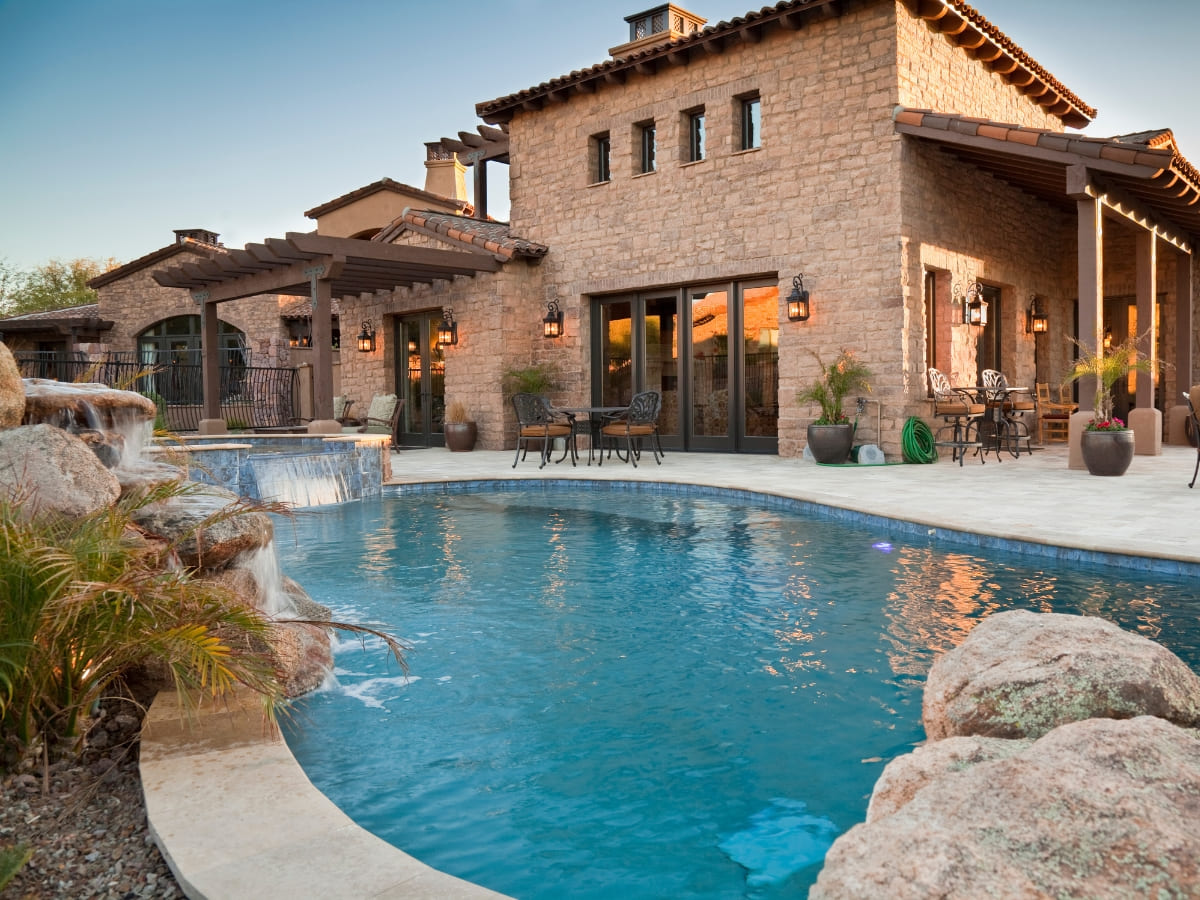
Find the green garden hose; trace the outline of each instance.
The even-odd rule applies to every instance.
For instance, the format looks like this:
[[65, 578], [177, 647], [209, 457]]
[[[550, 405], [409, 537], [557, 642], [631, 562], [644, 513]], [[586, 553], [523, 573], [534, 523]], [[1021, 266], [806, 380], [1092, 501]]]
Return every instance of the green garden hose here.
[[927, 464], [935, 462], [938, 458], [933, 434], [928, 425], [920, 418], [916, 416], [911, 416], [907, 420], [902, 430], [902, 455], [905, 463]]

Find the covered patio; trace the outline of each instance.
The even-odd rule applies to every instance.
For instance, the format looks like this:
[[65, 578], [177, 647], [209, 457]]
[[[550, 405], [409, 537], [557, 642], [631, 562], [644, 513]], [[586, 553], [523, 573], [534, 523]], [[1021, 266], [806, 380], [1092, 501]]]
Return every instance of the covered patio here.
[[[1167, 414], [1167, 443], [1183, 443], [1187, 409], [1178, 395], [1194, 383], [1193, 268], [1196, 262], [1194, 236], [1200, 234], [1200, 172], [1178, 152], [1169, 129], [1103, 139], [1016, 126], [976, 118], [898, 107], [894, 114], [896, 132], [937, 147], [960, 160], [1076, 218], [1075, 288], [1078, 301], [1077, 332], [1079, 342], [1097, 354], [1103, 353], [1109, 322], [1105, 322], [1105, 222], [1115, 231], [1133, 231], [1139, 349], [1145, 357], [1169, 366], [1163, 382], [1175, 388], [1161, 398]], [[1155, 376], [1139, 372], [1136, 382], [1136, 403], [1130, 417], [1140, 455], [1161, 453], [1162, 412], [1155, 406]], [[1071, 468], [1082, 467], [1078, 436], [1090, 418], [1097, 384], [1089, 379], [1080, 383], [1079, 407], [1070, 427]], [[1164, 348], [1165, 359], [1159, 360], [1160, 329], [1166, 325], [1156, 314], [1156, 305], [1166, 289], [1174, 295], [1173, 347]], [[1174, 256], [1174, 285], [1165, 286], [1158, 283], [1160, 253]]]
[[333, 401], [331, 299], [372, 295], [376, 292], [498, 271], [503, 263], [492, 254], [401, 246], [360, 239], [322, 236], [309, 233], [288, 233], [283, 239], [271, 238], [203, 260], [154, 271], [153, 277], [160, 286], [186, 288], [201, 310], [202, 342], [203, 411], [199, 434], [221, 434], [227, 427], [220, 415], [218, 331], [217, 307], [220, 303], [263, 294], [280, 294], [308, 297], [311, 304], [314, 354], [314, 420], [307, 426], [312, 433], [339, 433], [343, 426], [334, 418]]

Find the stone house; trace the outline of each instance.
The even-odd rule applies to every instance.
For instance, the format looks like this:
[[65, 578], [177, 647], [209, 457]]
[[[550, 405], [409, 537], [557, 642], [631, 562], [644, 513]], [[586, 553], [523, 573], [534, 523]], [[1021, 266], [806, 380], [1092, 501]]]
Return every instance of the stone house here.
[[[1161, 439], [1182, 440], [1183, 416], [1174, 399], [1193, 379], [1193, 242], [1200, 229], [1200, 174], [1180, 153], [1169, 130], [1095, 139], [1067, 130], [1088, 125], [1096, 111], [963, 0], [786, 0], [715, 26], [671, 3], [627, 17], [628, 41], [588, 68], [476, 105], [484, 126], [427, 144], [426, 191], [383, 180], [308, 211], [317, 230], [196, 262], [153, 269], [154, 281], [221, 310], [261, 294], [310, 297], [308, 311], [339, 300], [342, 319], [371, 336], [362, 351], [347, 341], [339, 351], [341, 391], [360, 402], [392, 390], [406, 399], [404, 444], [439, 445], [446, 398], [462, 400], [476, 419], [483, 448], [512, 447], [516, 427], [500, 386], [506, 371], [544, 363], [558, 371], [557, 405], [621, 405], [638, 389], [659, 389], [665, 398], [660, 427], [667, 448], [799, 455], [815, 411], [794, 397], [842, 347], [856, 352], [874, 374], [858, 437], [897, 458], [905, 421], [930, 415], [927, 369], [936, 366], [958, 384], [977, 384], [984, 368], [1000, 369], [1015, 385], [1060, 381], [1075, 353], [1074, 338], [1097, 350], [1103, 340], [1143, 334], [1145, 350], [1170, 363], [1158, 379], [1139, 378], [1123, 402], [1143, 412], [1138, 452], [1157, 452]], [[487, 164], [507, 164], [511, 210], [508, 224], [486, 218]], [[333, 393], [317, 346], [315, 402], [327, 419]], [[788, 319], [788, 296], [803, 287], [810, 295], [808, 316]], [[475, 166], [475, 203], [465, 202], [464, 166]], [[562, 310], [562, 335], [547, 337], [542, 322]], [[1078, 400], [1086, 410], [1095, 388], [1082, 382]], [[453, 342], [438, 338], [454, 324]]]
[[[929, 416], [927, 368], [935, 365], [959, 384], [976, 384], [982, 368], [999, 368], [1016, 384], [1061, 380], [1073, 357], [1075, 335], [1140, 334], [1154, 321], [1156, 350], [1172, 363], [1146, 404], [1168, 411], [1192, 379], [1192, 242], [1200, 227], [1194, 204], [1200, 180], [1166, 131], [1101, 139], [1066, 132], [1088, 124], [1096, 112], [987, 20], [960, 0], [790, 1], [714, 26], [671, 4], [629, 18], [630, 39], [595, 66], [478, 105], [477, 114], [505, 132], [511, 204], [509, 224], [408, 210], [374, 238], [402, 244], [491, 250], [502, 263], [501, 271], [341, 299], [346, 317], [377, 323], [379, 338], [372, 353], [342, 352], [342, 383], [351, 395], [389, 390], [418, 397], [410, 372], [428, 371], [430, 352], [444, 369], [444, 392], [472, 410], [485, 448], [511, 447], [515, 427], [498, 386], [505, 369], [547, 362], [563, 375], [553, 401], [563, 406], [626, 402], [635, 388], [664, 392], [663, 442], [677, 448], [800, 454], [814, 411], [793, 397], [841, 347], [856, 351], [875, 374], [860, 437], [898, 457], [901, 429], [908, 416]], [[788, 321], [785, 301], [799, 274], [812, 299], [809, 319]], [[449, 307], [457, 321], [458, 343], [444, 348], [428, 343], [428, 331]], [[564, 312], [564, 337], [544, 338], [542, 321], [552, 303]], [[410, 440], [437, 443], [436, 426], [409, 423]], [[988, 303], [986, 326], [967, 324], [968, 301]], [[1034, 312], [1048, 324], [1044, 334], [1030, 328]]]

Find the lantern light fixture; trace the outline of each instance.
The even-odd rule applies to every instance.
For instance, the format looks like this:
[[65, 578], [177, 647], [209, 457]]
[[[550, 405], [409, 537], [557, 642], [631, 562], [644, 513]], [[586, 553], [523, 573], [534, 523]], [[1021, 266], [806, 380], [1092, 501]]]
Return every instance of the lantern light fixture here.
[[1037, 295], [1034, 294], [1030, 296], [1030, 303], [1027, 315], [1026, 329], [1026, 333], [1033, 334], [1043, 334], [1048, 332], [1048, 320], [1046, 314], [1039, 309]]
[[545, 338], [556, 339], [563, 336], [564, 314], [557, 301], [552, 299], [547, 304], [548, 311], [546, 315], [543, 319], [543, 332]]
[[793, 278], [793, 287], [787, 299], [787, 314], [789, 321], [806, 321], [810, 316], [810, 296], [803, 284], [803, 272]]
[[357, 348], [359, 352], [366, 353], [374, 352], [375, 348], [375, 332], [371, 320], [362, 321], [362, 327], [357, 337]]
[[986, 326], [988, 322], [988, 303], [983, 298], [983, 288], [979, 282], [973, 282], [967, 290], [966, 299], [964, 307], [964, 320], [967, 324], [980, 327]]
[[445, 307], [443, 314], [443, 318], [438, 327], [438, 338], [437, 342], [440, 347], [457, 345], [458, 341], [458, 334], [457, 323], [454, 317], [452, 307]]

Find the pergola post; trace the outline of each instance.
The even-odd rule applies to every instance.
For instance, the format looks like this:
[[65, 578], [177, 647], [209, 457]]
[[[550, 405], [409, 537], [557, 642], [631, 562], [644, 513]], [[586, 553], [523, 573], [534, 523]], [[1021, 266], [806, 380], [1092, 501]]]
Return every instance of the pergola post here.
[[[1178, 392], [1190, 391], [1194, 385], [1193, 362], [1193, 307], [1192, 270], [1193, 256], [1181, 250], [1175, 253], [1175, 304], [1176, 314], [1175, 387], [1176, 393], [1173, 404], [1164, 401], [1164, 406], [1169, 410], [1167, 443], [1182, 445], [1187, 443], [1185, 426], [1188, 419], [1188, 407], [1182, 403]], [[1197, 402], [1197, 398], [1193, 393], [1193, 403]]]
[[221, 412], [219, 325], [217, 303], [210, 300], [209, 291], [194, 291], [192, 297], [200, 304], [201, 320], [201, 341], [202, 413], [197, 432], [202, 435], [227, 433], [227, 427]]
[[307, 268], [304, 272], [310, 279], [314, 357], [314, 419], [308, 426], [309, 433], [341, 433], [342, 426], [333, 416], [332, 356], [333, 358], [331, 317], [332, 303], [331, 283], [327, 275], [327, 267], [322, 264]]
[[[1068, 189], [1077, 200], [1078, 269], [1079, 342], [1090, 351], [1098, 355], [1103, 354], [1103, 211], [1101, 202], [1086, 193], [1087, 173], [1082, 167], [1074, 166], [1068, 169]], [[1085, 469], [1081, 447], [1082, 434], [1092, 417], [1097, 389], [1097, 381], [1093, 379], [1079, 380], [1079, 410], [1072, 415], [1069, 425], [1069, 443], [1068, 464], [1071, 469]]]
[[1157, 294], [1157, 238], [1153, 231], [1139, 230], [1136, 237], [1136, 252], [1135, 256], [1138, 345], [1139, 356], [1151, 362], [1151, 371], [1135, 373], [1136, 393], [1135, 408], [1130, 411], [1128, 424], [1134, 431], [1135, 453], [1139, 455], [1162, 455], [1162, 412], [1155, 407], [1155, 386], [1158, 376], [1158, 355], [1155, 305]]

